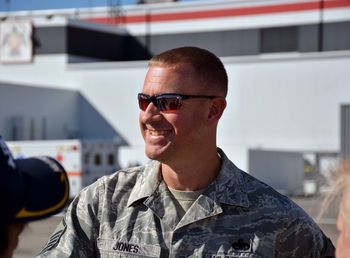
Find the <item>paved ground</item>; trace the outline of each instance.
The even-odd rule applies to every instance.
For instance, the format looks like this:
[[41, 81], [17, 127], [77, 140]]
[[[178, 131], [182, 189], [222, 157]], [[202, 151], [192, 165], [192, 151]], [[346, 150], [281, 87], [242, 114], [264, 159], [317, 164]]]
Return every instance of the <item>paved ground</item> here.
[[13, 258], [28, 258], [36, 256], [41, 249], [46, 243], [49, 237], [52, 233], [61, 219], [63, 215], [57, 215], [47, 219], [29, 223], [24, 230], [20, 236], [19, 244], [16, 250]]
[[[30, 223], [25, 230], [21, 235], [19, 245], [15, 253], [14, 258], [27, 258], [34, 257], [41, 249], [45, 244], [51, 234], [61, 219], [61, 216], [58, 215], [45, 220]], [[322, 218], [317, 220], [320, 226], [323, 230], [332, 240], [335, 245], [336, 241], [338, 235], [335, 224], [338, 208], [335, 206], [330, 207]], [[319, 214], [320, 209], [320, 205], [322, 202], [322, 197], [315, 197], [309, 198], [301, 197], [299, 198], [293, 198], [296, 202], [308, 212], [312, 217], [316, 219]]]

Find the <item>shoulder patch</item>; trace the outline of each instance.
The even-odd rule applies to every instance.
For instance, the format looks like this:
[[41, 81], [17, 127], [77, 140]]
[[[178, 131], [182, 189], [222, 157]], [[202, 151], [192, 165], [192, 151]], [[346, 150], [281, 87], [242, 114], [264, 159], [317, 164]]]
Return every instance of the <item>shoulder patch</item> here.
[[48, 241], [45, 246], [39, 254], [40, 255], [41, 255], [50, 250], [57, 245], [60, 239], [65, 232], [67, 228], [67, 226], [64, 219], [63, 219], [61, 224], [57, 227], [54, 233], [50, 238]]

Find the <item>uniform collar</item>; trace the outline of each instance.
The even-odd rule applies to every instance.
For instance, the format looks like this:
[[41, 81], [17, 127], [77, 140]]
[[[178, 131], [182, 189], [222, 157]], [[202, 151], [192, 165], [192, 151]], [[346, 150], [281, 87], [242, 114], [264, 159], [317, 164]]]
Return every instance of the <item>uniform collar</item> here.
[[140, 176], [136, 182], [134, 187], [133, 188], [127, 203], [128, 207], [132, 205], [134, 203], [142, 199], [144, 199], [152, 195], [157, 189], [162, 180], [162, 177], [160, 171], [160, 162], [156, 161], [152, 161], [146, 165], [145, 166], [144, 170], [140, 173]]
[[[211, 199], [217, 204], [236, 205], [234, 206], [248, 207], [250, 205], [246, 191], [246, 186], [243, 174], [244, 172], [240, 170], [230, 161], [222, 150], [218, 148], [218, 152], [222, 160], [221, 170], [217, 178], [208, 187], [203, 194]], [[159, 187], [163, 188], [162, 177], [160, 171], [160, 162], [156, 161], [152, 161], [146, 165], [135, 185], [128, 200], [128, 206], [142, 199], [148, 198], [152, 195], [158, 194], [159, 190]]]
[[244, 178], [244, 172], [239, 169], [230, 161], [222, 150], [218, 147], [218, 153], [220, 156], [222, 161], [221, 168], [220, 172], [216, 180], [211, 183], [203, 194], [206, 195], [215, 201], [216, 203], [221, 204], [240, 206], [245, 208], [249, 207], [250, 203], [248, 199], [246, 188], [246, 184]]

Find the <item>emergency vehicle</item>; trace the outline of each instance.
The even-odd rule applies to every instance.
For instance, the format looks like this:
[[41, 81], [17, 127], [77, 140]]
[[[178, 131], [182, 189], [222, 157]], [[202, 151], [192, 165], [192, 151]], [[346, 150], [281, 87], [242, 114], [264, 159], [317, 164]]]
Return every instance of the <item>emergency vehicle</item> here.
[[25, 141], [11, 141], [7, 142], [10, 149], [14, 157], [18, 159], [42, 155], [50, 156], [58, 160], [63, 166], [67, 172], [69, 178], [70, 188], [70, 199], [77, 195], [82, 188], [92, 183], [102, 176], [107, 174], [111, 174], [119, 169], [118, 159], [117, 158], [119, 144], [109, 140], [83, 140], [71, 139], [73, 140]]

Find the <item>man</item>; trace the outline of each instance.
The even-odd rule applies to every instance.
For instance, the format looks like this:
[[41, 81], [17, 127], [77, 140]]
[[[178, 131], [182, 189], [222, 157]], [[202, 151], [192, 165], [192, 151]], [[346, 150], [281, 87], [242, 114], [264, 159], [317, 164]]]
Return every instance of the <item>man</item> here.
[[37, 157], [14, 160], [6, 144], [0, 136], [0, 202], [2, 206], [0, 214], [0, 258], [11, 258], [18, 243], [18, 238], [26, 223], [36, 220], [45, 218], [57, 213], [65, 207], [69, 197], [69, 186], [67, 174], [61, 165], [54, 159], [47, 157]]
[[152, 161], [147, 165], [128, 169], [103, 178], [81, 192], [79, 196], [74, 200], [57, 232], [61, 232], [41, 254], [42, 257], [221, 257], [294, 257], [298, 258], [325, 257], [326, 252], [334, 252], [330, 243], [315, 223], [295, 204], [266, 185], [239, 170], [216, 145], [216, 134], [218, 122], [226, 106], [226, 100], [228, 80], [223, 64], [215, 55], [203, 49], [192, 47], [183, 47], [164, 52], [151, 59], [142, 92], [138, 96], [140, 111], [139, 119], [141, 132], [145, 142], [145, 153]]

